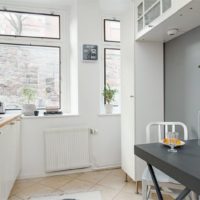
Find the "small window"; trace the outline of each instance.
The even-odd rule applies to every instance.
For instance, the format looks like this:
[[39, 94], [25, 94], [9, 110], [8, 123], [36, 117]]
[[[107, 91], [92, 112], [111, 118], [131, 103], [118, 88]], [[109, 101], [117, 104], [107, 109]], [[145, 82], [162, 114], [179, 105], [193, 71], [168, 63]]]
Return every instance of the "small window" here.
[[111, 20], [105, 19], [104, 22], [104, 41], [107, 42], [120, 42], [120, 21], [115, 20]]
[[104, 71], [105, 75], [104, 76], [104, 83], [105, 85], [108, 84], [110, 85], [112, 89], [116, 89], [117, 91], [117, 92], [114, 103], [115, 106], [119, 106], [120, 104], [120, 49], [110, 48], [105, 48], [104, 51], [104, 56], [105, 60]]
[[41, 14], [29, 13], [9, 11], [0, 11], [0, 35], [5, 36], [29, 37], [44, 38], [50, 38], [59, 39], [60, 37], [60, 16], [56, 15]]
[[[44, 108], [48, 105], [53, 106], [60, 106], [60, 48], [58, 47], [25, 45], [9, 44], [0, 44], [0, 73], [1, 77], [0, 82], [0, 97], [1, 101], [6, 102], [6, 109], [21, 109], [23, 103], [35, 103], [38, 109]], [[27, 102], [27, 99], [23, 95], [25, 87], [29, 89], [34, 92], [35, 96], [32, 100], [32, 102]]]

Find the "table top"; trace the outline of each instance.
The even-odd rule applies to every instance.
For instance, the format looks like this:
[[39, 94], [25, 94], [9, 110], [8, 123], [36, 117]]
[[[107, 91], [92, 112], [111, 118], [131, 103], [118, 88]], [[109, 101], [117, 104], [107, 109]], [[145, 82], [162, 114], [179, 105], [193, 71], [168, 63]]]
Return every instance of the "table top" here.
[[172, 153], [168, 152], [168, 147], [167, 147], [162, 144], [158, 143], [145, 144], [139, 145], [135, 145], [135, 155], [136, 155], [148, 163], [155, 167], [159, 169], [185, 186], [200, 195], [200, 140], [188, 140], [184, 146], [176, 149], [179, 151], [176, 153]]

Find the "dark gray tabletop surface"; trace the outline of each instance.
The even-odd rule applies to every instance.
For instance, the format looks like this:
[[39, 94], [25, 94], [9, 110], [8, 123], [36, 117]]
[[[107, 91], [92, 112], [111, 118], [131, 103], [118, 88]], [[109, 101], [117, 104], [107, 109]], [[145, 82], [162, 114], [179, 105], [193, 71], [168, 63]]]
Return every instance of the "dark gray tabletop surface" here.
[[135, 155], [136, 155], [145, 161], [164, 172], [168, 175], [187, 187], [188, 188], [200, 195], [200, 140], [188, 140], [184, 146], [176, 149], [179, 151], [176, 153], [172, 153], [168, 152], [168, 147], [164, 146], [163, 144], [157, 143], [137, 145], [135, 145]]

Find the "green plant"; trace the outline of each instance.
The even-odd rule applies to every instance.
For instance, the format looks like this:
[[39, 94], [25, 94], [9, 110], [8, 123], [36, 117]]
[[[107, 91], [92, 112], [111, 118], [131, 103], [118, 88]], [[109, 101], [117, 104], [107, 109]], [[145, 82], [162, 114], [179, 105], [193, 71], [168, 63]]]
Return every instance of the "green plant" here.
[[24, 88], [23, 89], [23, 95], [27, 101], [28, 104], [30, 104], [30, 102], [34, 100], [36, 95], [36, 91], [33, 89], [26, 87]]
[[113, 101], [114, 101], [115, 95], [117, 92], [117, 90], [115, 89], [111, 89], [110, 85], [109, 84], [105, 84], [107, 85], [105, 86], [102, 94], [104, 97], [106, 103], [109, 104]]

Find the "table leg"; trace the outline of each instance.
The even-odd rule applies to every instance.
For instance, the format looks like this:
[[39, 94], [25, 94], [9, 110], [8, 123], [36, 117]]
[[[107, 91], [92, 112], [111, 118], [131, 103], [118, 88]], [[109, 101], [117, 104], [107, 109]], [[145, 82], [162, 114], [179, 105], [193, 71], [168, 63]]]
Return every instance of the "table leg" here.
[[191, 191], [191, 190], [187, 188], [186, 187], [176, 199], [177, 200], [181, 200], [185, 199], [185, 198]]
[[162, 197], [161, 191], [156, 178], [153, 168], [149, 163], [147, 163], [148, 167], [150, 173], [155, 187], [157, 195], [159, 200], [163, 200], [163, 195]]

